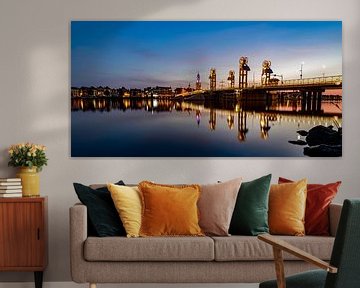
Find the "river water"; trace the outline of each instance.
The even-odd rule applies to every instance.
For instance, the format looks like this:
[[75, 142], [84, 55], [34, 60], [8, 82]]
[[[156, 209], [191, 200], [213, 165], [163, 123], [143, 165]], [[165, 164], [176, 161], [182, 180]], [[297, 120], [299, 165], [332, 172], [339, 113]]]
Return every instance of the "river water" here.
[[313, 109], [302, 106], [302, 102], [295, 99], [274, 99], [270, 101], [249, 101], [245, 102], [225, 101], [215, 103], [201, 102], [193, 103], [154, 99], [141, 99], [133, 100], [125, 99], [71, 99], [71, 157], [78, 157], [242, 157], [305, 157], [303, 153], [303, 146], [289, 144], [289, 140], [305, 139], [296, 133], [297, 130], [308, 130], [317, 125], [341, 127], [342, 121], [342, 101], [324, 100]]

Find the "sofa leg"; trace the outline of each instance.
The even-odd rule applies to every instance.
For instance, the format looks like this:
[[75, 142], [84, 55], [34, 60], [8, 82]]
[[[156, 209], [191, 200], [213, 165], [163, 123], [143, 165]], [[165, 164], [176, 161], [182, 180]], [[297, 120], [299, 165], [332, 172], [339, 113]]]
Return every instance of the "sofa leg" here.
[[94, 283], [89, 283], [89, 288], [96, 288], [96, 284]]

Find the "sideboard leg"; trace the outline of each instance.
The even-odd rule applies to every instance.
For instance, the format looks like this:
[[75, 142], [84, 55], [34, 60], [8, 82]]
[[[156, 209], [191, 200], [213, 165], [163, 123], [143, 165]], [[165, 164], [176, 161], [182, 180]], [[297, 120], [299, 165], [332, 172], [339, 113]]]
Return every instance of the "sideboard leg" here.
[[43, 271], [35, 271], [34, 273], [35, 283], [35, 287], [38, 288], [42, 288], [43, 280]]
[[94, 283], [89, 283], [89, 288], [96, 288], [96, 284]]

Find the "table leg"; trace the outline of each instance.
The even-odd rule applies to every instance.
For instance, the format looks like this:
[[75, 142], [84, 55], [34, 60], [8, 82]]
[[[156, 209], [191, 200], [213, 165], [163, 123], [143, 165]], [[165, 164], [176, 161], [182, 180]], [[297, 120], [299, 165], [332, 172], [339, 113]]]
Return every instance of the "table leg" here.
[[34, 272], [35, 284], [35, 288], [42, 288], [43, 280], [43, 271], [36, 271]]

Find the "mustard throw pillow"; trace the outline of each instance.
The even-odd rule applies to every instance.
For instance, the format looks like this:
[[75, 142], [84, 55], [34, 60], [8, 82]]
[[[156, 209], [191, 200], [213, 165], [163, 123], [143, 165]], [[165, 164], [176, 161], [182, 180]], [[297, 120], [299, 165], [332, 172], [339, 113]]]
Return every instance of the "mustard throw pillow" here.
[[197, 185], [191, 185], [177, 186], [156, 184], [151, 182], [144, 181], [138, 184], [141, 192], [143, 210], [142, 217], [142, 223], [140, 232], [140, 236], [202, 236], [203, 234], [198, 223], [199, 221], [197, 203], [200, 193], [200, 187]]
[[306, 203], [307, 191], [307, 179], [303, 179], [293, 183], [277, 184], [271, 185], [269, 197], [269, 228], [271, 234], [289, 235], [302, 236], [305, 234], [305, 230], [304, 223]]
[[138, 187], [134, 187], [122, 186], [112, 184], [108, 184], [107, 187], [110, 192], [116, 208], [124, 227], [126, 231], [127, 237], [139, 237], [139, 232], [141, 225], [141, 218], [142, 208], [140, 192]]

